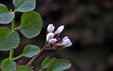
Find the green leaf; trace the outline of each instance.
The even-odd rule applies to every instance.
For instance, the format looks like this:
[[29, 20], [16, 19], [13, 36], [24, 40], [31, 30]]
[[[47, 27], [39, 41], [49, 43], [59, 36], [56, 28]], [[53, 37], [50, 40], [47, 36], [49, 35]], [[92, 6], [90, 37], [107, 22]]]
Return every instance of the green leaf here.
[[42, 62], [40, 71], [41, 71], [45, 68], [49, 68], [48, 67], [50, 64], [52, 60], [50, 57], [46, 57], [46, 59]]
[[32, 71], [32, 69], [28, 67], [24, 66], [19, 66], [17, 70], [15, 71]]
[[59, 60], [54, 58], [50, 64], [47, 70], [48, 71], [62, 71], [70, 68], [71, 67], [71, 63], [69, 61], [65, 60], [60, 60], [59, 58]]
[[42, 26], [42, 19], [40, 15], [41, 14], [36, 13], [38, 12], [31, 11], [30, 12], [26, 12], [22, 15], [21, 22], [20, 30], [23, 35], [28, 38], [32, 38], [36, 36], [40, 33]]
[[28, 45], [24, 48], [23, 55], [23, 56], [28, 57], [32, 57], [40, 52], [40, 48], [38, 46], [32, 45]]
[[1, 64], [1, 67], [2, 71], [11, 71], [16, 70], [16, 63], [8, 58], [4, 60], [3, 60]]
[[6, 27], [2, 27], [1, 29], [0, 27], [0, 50], [4, 50], [3, 51], [12, 49], [17, 47], [19, 43], [20, 40], [19, 37], [18, 33], [14, 32], [16, 31], [10, 31], [10, 29]]
[[6, 24], [10, 23], [13, 19], [15, 15], [14, 16], [14, 12], [9, 12], [6, 6], [2, 4], [0, 4], [0, 23], [2, 24]]
[[34, 10], [36, 5], [36, 0], [13, 0], [13, 3], [16, 9], [16, 11], [22, 12], [26, 12]]

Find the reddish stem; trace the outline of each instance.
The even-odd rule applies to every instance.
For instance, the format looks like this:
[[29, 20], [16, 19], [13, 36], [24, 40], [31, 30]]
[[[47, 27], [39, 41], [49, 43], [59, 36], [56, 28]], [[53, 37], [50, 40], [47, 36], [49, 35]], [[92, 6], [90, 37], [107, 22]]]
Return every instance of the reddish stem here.
[[43, 54], [46, 50], [46, 47], [48, 46], [44, 46], [42, 50], [35, 56], [30, 60], [26, 66], [30, 66], [31, 65]]

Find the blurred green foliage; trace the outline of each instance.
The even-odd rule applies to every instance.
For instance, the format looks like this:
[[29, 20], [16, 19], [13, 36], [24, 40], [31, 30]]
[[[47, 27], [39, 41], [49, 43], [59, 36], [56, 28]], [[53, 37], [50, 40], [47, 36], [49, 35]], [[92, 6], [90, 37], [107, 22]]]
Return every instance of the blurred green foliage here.
[[[65, 25], [65, 29], [61, 35], [61, 37], [64, 37], [65, 35], [69, 36], [69, 37], [73, 43], [73, 46], [63, 50], [52, 51], [48, 52], [41, 57], [37, 63], [35, 63], [36, 67], [46, 56], [49, 56], [59, 58], [69, 59], [72, 63], [72, 67], [68, 70], [66, 71], [113, 71], [113, 52], [112, 54], [113, 48], [113, 5], [113, 1], [111, 0], [64, 0], [37, 0], [37, 6], [35, 10], [36, 11], [40, 13], [42, 17], [44, 22], [42, 31], [39, 36], [32, 39], [32, 41], [28, 39], [21, 35], [19, 31], [18, 32], [21, 36], [22, 39], [20, 44], [16, 51], [16, 55], [19, 55], [22, 51], [23, 47], [30, 43], [31, 44], [35, 44], [41, 47], [43, 47], [45, 42], [46, 28], [49, 23], [53, 23], [56, 26], [63, 25], [61, 24]], [[13, 8], [12, 4], [11, 3], [12, 0], [1, 0], [0, 3], [2, 3], [9, 7], [9, 8]], [[20, 17], [21, 13], [15, 13], [17, 14], [16, 19], [16, 26], [18, 26], [20, 22]], [[2, 57], [0, 60], [2, 59], [8, 55], [8, 52], [0, 52], [0, 56]], [[22, 63], [26, 63], [27, 61], [27, 59], [26, 58], [22, 58], [24, 62]], [[0, 25], [1, 26], [5, 26], [10, 27], [12, 26], [6, 25]]]

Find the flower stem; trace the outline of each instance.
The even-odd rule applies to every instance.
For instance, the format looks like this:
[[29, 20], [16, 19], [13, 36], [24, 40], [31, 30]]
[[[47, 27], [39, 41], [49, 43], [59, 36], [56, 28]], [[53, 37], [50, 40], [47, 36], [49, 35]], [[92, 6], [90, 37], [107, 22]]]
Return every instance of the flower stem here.
[[42, 54], [47, 50], [44, 49], [48, 46], [44, 46], [42, 50], [35, 56], [30, 60], [26, 66], [32, 65]]

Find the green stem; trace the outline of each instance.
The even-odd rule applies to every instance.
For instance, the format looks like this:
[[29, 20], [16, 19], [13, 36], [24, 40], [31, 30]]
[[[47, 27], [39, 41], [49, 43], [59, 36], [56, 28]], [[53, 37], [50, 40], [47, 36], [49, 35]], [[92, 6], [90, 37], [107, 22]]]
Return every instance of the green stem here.
[[16, 28], [13, 30], [15, 31], [21, 28], [20, 26]]
[[44, 70], [42, 69], [38, 70], [40, 71]]
[[44, 49], [48, 46], [44, 46], [42, 50], [35, 56], [30, 60], [26, 66], [30, 66], [31, 65], [43, 54], [46, 50]]
[[[14, 53], [14, 49], [10, 50], [10, 53], [9, 58], [12, 59], [13, 59]], [[12, 31], [14, 31], [15, 27], [15, 20], [13, 18], [12, 25]]]
[[14, 13], [16, 13], [16, 9], [15, 8]]
[[19, 59], [19, 58], [23, 57], [23, 54], [20, 55], [12, 59], [13, 60]]
[[16, 30], [15, 29], [15, 20], [13, 18], [12, 25], [12, 31]]
[[9, 51], [11, 52], [10, 53], [9, 57], [12, 61], [14, 54], [14, 49], [13, 49]]

